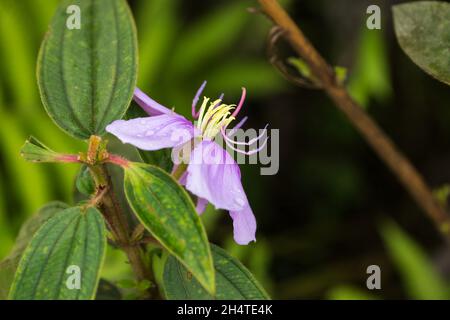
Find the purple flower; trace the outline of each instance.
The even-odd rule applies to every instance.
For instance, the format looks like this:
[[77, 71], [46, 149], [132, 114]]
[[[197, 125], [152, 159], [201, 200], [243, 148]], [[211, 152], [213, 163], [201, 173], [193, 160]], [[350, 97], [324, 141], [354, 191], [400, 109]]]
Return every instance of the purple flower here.
[[[234, 239], [238, 244], [245, 245], [255, 240], [256, 221], [241, 183], [241, 173], [238, 165], [227, 151], [213, 140], [221, 134], [227, 146], [238, 152], [249, 154], [257, 152], [265, 146], [267, 140], [257, 149], [247, 152], [238, 149], [233, 145], [250, 145], [260, 139], [262, 135], [248, 142], [236, 142], [230, 138], [243, 124], [247, 118], [243, 118], [227, 135], [226, 129], [242, 108], [246, 93], [245, 87], [238, 105], [227, 105], [222, 103], [223, 94], [218, 100], [212, 101], [205, 97], [199, 111], [196, 113], [196, 105], [205, 86], [206, 80], [195, 94], [192, 105], [192, 116], [197, 121], [195, 125], [182, 116], [161, 105], [136, 88], [134, 95], [134, 99], [151, 117], [115, 121], [107, 126], [106, 130], [116, 136], [124, 143], [129, 143], [143, 150], [156, 150], [164, 148], [176, 148], [182, 146], [191, 141], [197, 142], [190, 151], [188, 168], [180, 181], [190, 192], [198, 197], [197, 210], [200, 215], [209, 201], [218, 209], [228, 210], [233, 221]], [[175, 163], [174, 170], [178, 167]]]

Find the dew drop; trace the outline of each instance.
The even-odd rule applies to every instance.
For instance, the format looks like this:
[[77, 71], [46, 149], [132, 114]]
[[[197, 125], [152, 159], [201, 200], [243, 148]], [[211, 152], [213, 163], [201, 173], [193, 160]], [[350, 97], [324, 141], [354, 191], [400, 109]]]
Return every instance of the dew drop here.
[[[237, 203], [239, 206], [243, 206], [245, 205], [245, 201], [242, 197], [239, 197], [235, 198], [236, 205]], [[240, 193], [240, 191], [236, 192], [239, 193]]]

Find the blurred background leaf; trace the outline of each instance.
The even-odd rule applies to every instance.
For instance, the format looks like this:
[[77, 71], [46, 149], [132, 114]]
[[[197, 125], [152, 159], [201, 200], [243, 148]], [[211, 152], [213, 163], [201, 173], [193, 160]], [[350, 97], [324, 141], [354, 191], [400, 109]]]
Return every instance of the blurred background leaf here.
[[53, 201], [40, 208], [35, 214], [23, 223], [11, 251], [5, 259], [0, 262], [0, 299], [6, 299], [9, 289], [14, 277], [15, 272], [19, 264], [22, 255], [35, 233], [40, 227], [57, 213], [69, 207], [68, 205], [59, 201]]
[[[55, 126], [45, 113], [40, 101], [35, 76], [35, 63], [39, 46], [58, 1], [54, 0], [26, 0], [22, 1], [2, 0], [0, 4], [0, 65], [2, 72], [0, 83], [0, 113], [1, 121], [0, 132], [3, 137], [0, 142], [0, 156], [1, 160], [0, 174], [4, 188], [0, 196], [4, 204], [1, 214], [5, 222], [1, 223], [2, 237], [7, 237], [8, 232], [12, 235], [17, 234], [21, 223], [41, 206], [50, 200], [59, 199], [65, 201], [70, 201], [72, 180], [76, 170], [75, 166], [62, 166], [38, 165], [25, 162], [19, 155], [19, 151], [25, 140], [30, 135], [34, 135], [56, 150], [68, 152], [73, 152], [83, 147], [82, 143], [70, 139]], [[4, 257], [11, 247], [11, 242], [1, 241], [0, 258]]]
[[381, 231], [384, 242], [392, 259], [395, 264], [402, 279], [406, 290], [410, 298], [417, 299], [442, 300], [450, 298], [449, 288], [443, 278], [438, 274], [437, 270], [421, 247], [393, 222], [388, 220], [382, 227]]
[[[433, 271], [438, 267], [446, 288], [450, 277], [450, 265], [438, 261], [449, 261], [450, 249], [442, 244], [433, 227], [347, 121], [321, 92], [301, 89], [288, 84], [267, 61], [265, 43], [271, 23], [262, 15], [248, 13], [247, 7], [257, 7], [256, 1], [233, 1], [128, 0], [137, 22], [140, 53], [138, 83], [141, 88], [159, 102], [189, 116], [192, 97], [204, 79], [209, 81], [204, 95], [215, 97], [224, 92], [226, 103], [233, 103], [239, 98], [242, 86], [247, 86], [248, 98], [242, 113], [250, 116], [246, 127], [262, 128], [268, 122], [271, 128], [280, 129], [280, 170], [276, 176], [261, 176], [257, 165], [241, 165], [243, 183], [258, 222], [257, 242], [245, 247], [235, 245], [232, 240], [232, 223], [228, 213], [216, 210], [210, 204], [201, 218], [208, 230], [209, 239], [241, 260], [274, 298], [365, 298], [400, 299], [413, 297], [406, 288], [408, 271], [402, 271], [381, 238], [377, 227], [380, 217], [392, 217], [419, 242]], [[352, 93], [409, 156], [433, 187], [450, 182], [450, 93], [448, 87], [425, 74], [400, 49], [393, 33], [390, 0], [306, 0], [302, 1], [282, 1], [296, 21], [327, 60], [348, 70], [347, 83]], [[60, 131], [46, 115], [39, 99], [35, 76], [35, 63], [39, 46], [59, 0], [0, 0], [0, 196], [0, 260], [7, 255], [22, 223], [47, 201], [56, 199], [73, 204], [74, 179], [79, 169], [77, 165], [42, 165], [26, 163], [19, 157], [19, 149], [31, 134], [57, 152], [73, 152], [86, 149], [84, 143], [75, 141]], [[120, 280], [133, 278], [131, 271], [121, 250], [108, 246], [102, 278], [114, 285]], [[373, 293], [365, 289], [367, 265], [376, 264], [382, 268], [382, 291]], [[377, 3], [382, 9], [382, 30], [366, 30], [366, 7]], [[110, 138], [112, 150], [138, 160], [137, 151]], [[121, 196], [121, 170], [114, 170], [113, 178]], [[430, 290], [427, 284], [422, 291], [417, 283], [415, 290], [424, 296]], [[402, 257], [411, 265], [409, 269], [416, 269], [417, 260]], [[287, 57], [294, 54], [286, 48]]]
[[[263, 52], [265, 38], [263, 33], [261, 38], [257, 38], [249, 30], [269, 24], [263, 19], [252, 19], [247, 9], [252, 3], [241, 1], [224, 2], [218, 5], [207, 5], [208, 11], [204, 10], [195, 19], [191, 18], [186, 4], [178, 0], [156, 0], [154, 1], [136, 1], [136, 21], [138, 29], [140, 49], [140, 64], [138, 84], [141, 88], [159, 102], [171, 108], [176, 106], [177, 112], [190, 116], [190, 105], [196, 90], [204, 80], [208, 80], [209, 84], [206, 91], [211, 96], [217, 96], [224, 92], [230, 103], [239, 97], [242, 85], [254, 96], [265, 95], [280, 89], [282, 79], [265, 60], [263, 55], [249, 54]], [[245, 42], [245, 49], [239, 46]]]
[[377, 298], [366, 291], [368, 289], [364, 290], [355, 287], [342, 285], [343, 286], [336, 287], [329, 291], [328, 295], [328, 299], [335, 300], [373, 300]]
[[428, 2], [411, 2], [393, 6], [393, 15], [396, 35], [400, 45], [405, 52], [419, 67], [432, 76], [450, 86], [450, 53], [448, 49], [450, 45], [450, 3], [443, 1], [430, 1]]
[[348, 84], [349, 91], [353, 98], [363, 107], [367, 107], [372, 98], [377, 100], [383, 102], [391, 96], [392, 92], [389, 70], [388, 60], [385, 41], [383, 32], [378, 30], [369, 30], [364, 26], [360, 32], [360, 39], [358, 43], [357, 53], [355, 62]]
[[21, 111], [24, 112], [27, 107], [38, 101], [38, 93], [35, 78], [35, 58], [34, 51], [32, 46], [33, 42], [31, 38], [31, 34], [27, 32], [26, 25], [22, 23], [26, 18], [17, 1], [8, 0], [0, 2], [0, 19], [1, 51], [2, 69], [6, 73], [3, 76], [8, 88], [8, 92], [12, 95], [12, 99], [16, 102]]

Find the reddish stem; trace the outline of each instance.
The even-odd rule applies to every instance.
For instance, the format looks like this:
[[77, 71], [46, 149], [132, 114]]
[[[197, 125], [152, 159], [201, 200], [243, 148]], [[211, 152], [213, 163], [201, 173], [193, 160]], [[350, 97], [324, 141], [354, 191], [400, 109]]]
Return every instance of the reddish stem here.
[[80, 159], [78, 155], [68, 154], [61, 154], [63, 155], [59, 155], [55, 158], [57, 162], [70, 163], [79, 163], [80, 161]]
[[130, 165], [129, 164], [130, 161], [118, 155], [110, 154], [109, 155], [105, 161], [122, 167], [122, 168], [126, 168]]

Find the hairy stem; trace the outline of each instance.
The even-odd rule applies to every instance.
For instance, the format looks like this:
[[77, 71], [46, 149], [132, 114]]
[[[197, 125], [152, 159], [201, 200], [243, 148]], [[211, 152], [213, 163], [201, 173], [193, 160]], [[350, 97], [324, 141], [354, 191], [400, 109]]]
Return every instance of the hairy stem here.
[[450, 220], [449, 216], [434, 198], [432, 193], [422, 177], [410, 162], [398, 149], [392, 141], [375, 122], [351, 97], [345, 87], [336, 80], [333, 69], [322, 57], [291, 18], [276, 0], [258, 0], [265, 14], [272, 19], [273, 23], [280, 27], [284, 32], [284, 37], [298, 54], [309, 66], [315, 78], [319, 80], [323, 89], [330, 97], [338, 108], [347, 116], [350, 121], [384, 162], [392, 171], [422, 209], [434, 222], [437, 227], [446, 237], [450, 239]]
[[[149, 268], [144, 262], [142, 248], [138, 242], [132, 241], [131, 236], [131, 231], [126, 217], [122, 211], [113, 189], [112, 182], [107, 168], [105, 164], [101, 164], [90, 167], [96, 180], [97, 188], [103, 190], [103, 195], [100, 204], [101, 210], [109, 226], [117, 244], [126, 254], [138, 281], [149, 280], [154, 284], [155, 283], [153, 275]], [[149, 291], [150, 297], [159, 297], [158, 289], [154, 286]]]

